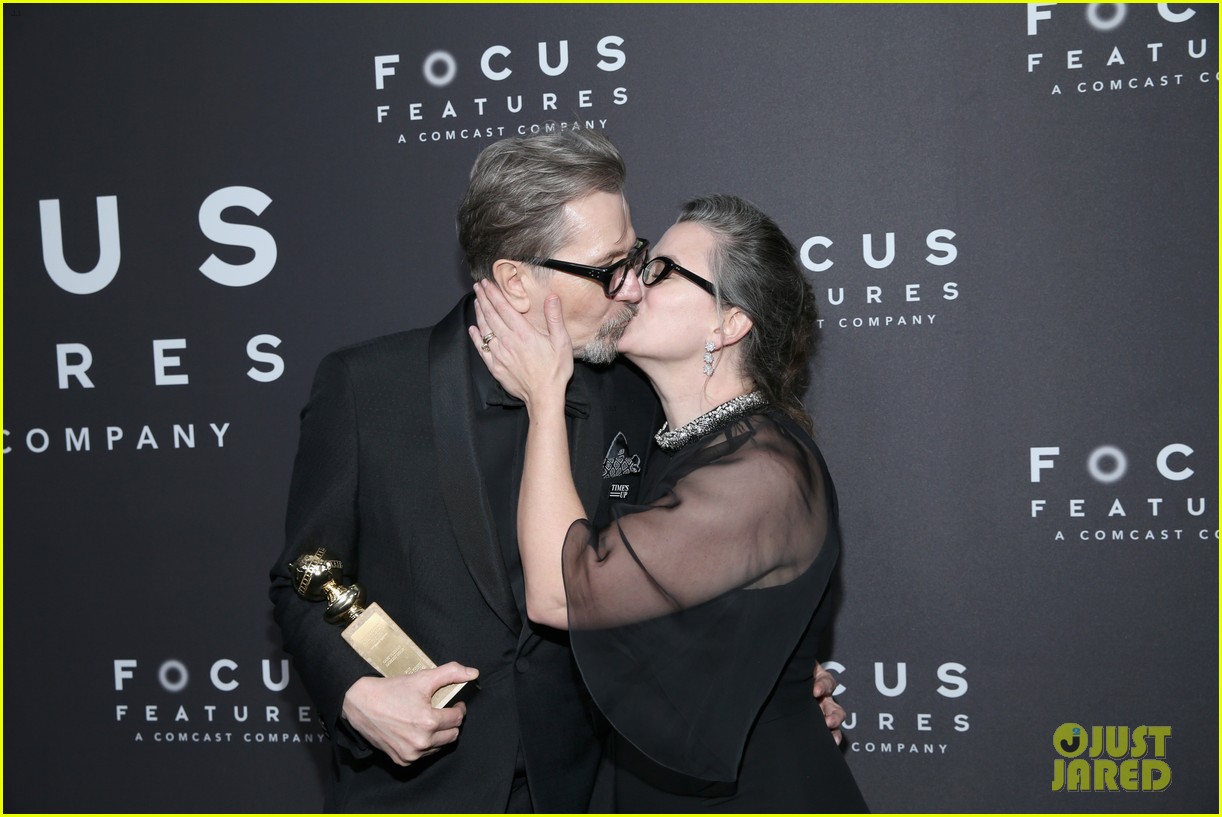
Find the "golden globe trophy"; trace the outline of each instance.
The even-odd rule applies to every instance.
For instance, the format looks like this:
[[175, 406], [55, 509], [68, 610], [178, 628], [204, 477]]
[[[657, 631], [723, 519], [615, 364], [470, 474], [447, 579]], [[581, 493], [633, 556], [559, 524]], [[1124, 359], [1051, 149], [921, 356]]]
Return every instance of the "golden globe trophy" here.
[[[338, 625], [347, 625], [340, 635], [374, 668], [385, 677], [407, 675], [437, 666], [376, 603], [363, 606], [363, 589], [358, 585], [345, 586], [341, 584], [343, 564], [340, 560], [327, 559], [325, 548], [320, 548], [313, 553], [302, 555], [288, 565], [296, 581], [296, 593], [308, 601], [326, 601], [328, 605], [323, 615], [327, 622]], [[439, 688], [432, 697], [432, 705], [437, 708], [447, 706], [466, 684], [458, 683]]]

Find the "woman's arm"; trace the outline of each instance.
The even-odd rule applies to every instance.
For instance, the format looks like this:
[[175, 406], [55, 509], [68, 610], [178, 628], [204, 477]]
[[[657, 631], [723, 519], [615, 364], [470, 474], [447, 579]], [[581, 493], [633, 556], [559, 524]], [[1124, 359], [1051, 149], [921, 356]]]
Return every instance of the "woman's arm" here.
[[569, 451], [562, 393], [558, 406], [549, 404], [538, 408], [529, 407], [530, 417], [518, 510], [517, 531], [525, 583], [527, 614], [532, 621], [560, 629], [568, 629], [568, 610], [563, 577], [561, 552], [567, 532], [574, 521], [587, 516], [574, 486], [569, 461]]
[[[517, 518], [518, 543], [524, 576], [528, 617], [533, 621], [556, 628], [568, 629], [568, 615], [560, 552], [571, 523], [586, 516], [571, 475], [564, 394], [573, 370], [572, 344], [564, 326], [559, 299], [549, 295], [544, 306], [547, 334], [535, 329], [525, 317], [514, 310], [496, 286], [481, 282], [475, 286], [478, 329], [468, 330], [490, 371], [507, 391], [522, 399], [530, 416]], [[491, 331], [495, 336], [485, 352], [482, 339]]]

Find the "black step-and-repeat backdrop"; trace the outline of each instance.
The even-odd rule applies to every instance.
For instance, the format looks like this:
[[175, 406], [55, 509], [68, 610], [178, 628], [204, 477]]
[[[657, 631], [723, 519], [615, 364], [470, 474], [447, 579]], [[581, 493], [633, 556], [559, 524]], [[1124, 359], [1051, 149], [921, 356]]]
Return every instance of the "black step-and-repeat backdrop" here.
[[265, 572], [278, 551], [299, 409], [320, 356], [345, 343], [436, 320], [468, 286], [454, 237], [453, 215], [475, 154], [494, 139], [556, 127], [605, 130], [626, 154], [635, 226], [656, 239], [687, 196], [720, 190], [744, 195], [775, 216], [795, 242], [821, 303], [823, 344], [809, 403], [841, 494], [845, 544], [838, 623], [829, 662], [842, 680], [847, 758], [875, 810], [1214, 811], [1218, 805], [1218, 15], [1216, 5], [915, 6], [4, 7], [4, 686], [5, 810], [316, 810], [330, 747], [271, 624]]

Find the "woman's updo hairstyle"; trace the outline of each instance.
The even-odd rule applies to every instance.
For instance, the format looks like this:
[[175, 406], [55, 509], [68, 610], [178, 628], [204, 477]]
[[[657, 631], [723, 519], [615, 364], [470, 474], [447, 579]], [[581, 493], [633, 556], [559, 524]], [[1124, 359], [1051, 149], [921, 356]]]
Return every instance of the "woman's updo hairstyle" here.
[[719, 194], [695, 198], [684, 205], [677, 221], [695, 223], [709, 230], [717, 240], [708, 260], [721, 305], [735, 305], [752, 317], [753, 327], [739, 343], [743, 372], [775, 407], [779, 408], [810, 431], [811, 422], [803, 401], [810, 382], [809, 364], [815, 348], [817, 322], [814, 295], [800, 267], [795, 248], [774, 221], [749, 202], [735, 196]]

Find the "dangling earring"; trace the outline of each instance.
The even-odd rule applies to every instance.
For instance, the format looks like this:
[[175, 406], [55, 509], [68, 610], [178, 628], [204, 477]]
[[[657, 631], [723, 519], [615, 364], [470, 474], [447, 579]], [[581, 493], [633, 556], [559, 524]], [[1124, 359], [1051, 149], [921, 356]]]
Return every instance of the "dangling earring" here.
[[715, 345], [713, 341], [706, 341], [704, 347], [705, 351], [703, 357], [703, 372], [706, 377], [710, 377], [714, 371], [714, 362], [712, 352], [714, 351]]

